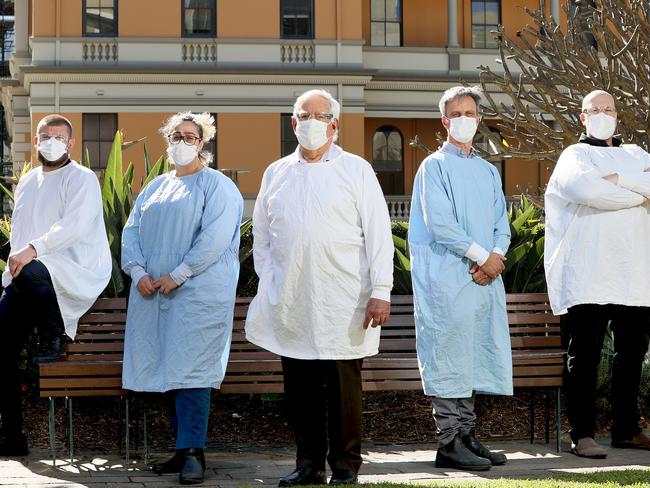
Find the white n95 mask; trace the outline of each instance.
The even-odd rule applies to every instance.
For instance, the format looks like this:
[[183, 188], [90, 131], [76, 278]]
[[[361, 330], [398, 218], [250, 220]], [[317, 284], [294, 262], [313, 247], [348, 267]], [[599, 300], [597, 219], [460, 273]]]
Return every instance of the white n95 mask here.
[[449, 133], [455, 140], [461, 143], [467, 143], [472, 141], [476, 133], [478, 126], [478, 122], [476, 118], [464, 116], [449, 119]]
[[176, 166], [184, 166], [192, 162], [196, 158], [198, 154], [198, 150], [197, 146], [193, 145], [188, 145], [181, 141], [173, 145], [168, 146], [167, 151], [168, 158], [172, 160]]
[[305, 121], [298, 121], [296, 127], [295, 133], [299, 143], [302, 147], [308, 150], [315, 150], [321, 148], [328, 142], [327, 131], [328, 123], [320, 121], [316, 119], [309, 119]]
[[67, 153], [67, 144], [53, 137], [49, 139], [38, 143], [37, 149], [44, 159], [50, 162], [56, 161], [60, 159], [63, 155]]
[[588, 116], [586, 120], [587, 134], [599, 140], [607, 140], [612, 137], [615, 131], [617, 123], [617, 119], [604, 113], [600, 113]]

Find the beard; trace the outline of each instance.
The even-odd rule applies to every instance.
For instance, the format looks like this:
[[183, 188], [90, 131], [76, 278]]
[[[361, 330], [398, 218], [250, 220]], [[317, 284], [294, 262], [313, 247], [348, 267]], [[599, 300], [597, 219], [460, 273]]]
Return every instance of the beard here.
[[68, 151], [62, 156], [58, 159], [54, 161], [50, 161], [44, 158], [42, 154], [41, 153], [37, 151], [38, 156], [38, 160], [43, 166], [50, 167], [55, 167], [59, 166], [68, 161], [69, 157]]

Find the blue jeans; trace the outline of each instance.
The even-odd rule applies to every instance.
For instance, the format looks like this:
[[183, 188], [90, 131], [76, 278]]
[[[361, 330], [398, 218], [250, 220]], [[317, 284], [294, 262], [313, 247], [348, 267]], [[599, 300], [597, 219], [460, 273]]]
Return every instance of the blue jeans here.
[[194, 388], [176, 390], [175, 395], [175, 411], [172, 417], [172, 424], [176, 438], [176, 449], [195, 448], [204, 448], [206, 443], [210, 405], [211, 388]]

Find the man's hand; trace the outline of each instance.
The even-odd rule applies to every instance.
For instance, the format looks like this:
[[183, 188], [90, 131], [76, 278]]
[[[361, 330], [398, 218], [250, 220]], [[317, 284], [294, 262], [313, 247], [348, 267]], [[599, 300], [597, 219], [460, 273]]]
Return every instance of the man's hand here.
[[374, 298], [370, 298], [366, 310], [363, 328], [367, 329], [369, 325], [376, 327], [384, 324], [388, 320], [390, 313], [390, 302]]
[[141, 295], [145, 297], [153, 295], [156, 291], [157, 288], [154, 281], [151, 276], [146, 275], [141, 278], [137, 284], [137, 288]]
[[614, 173], [604, 177], [602, 178], [616, 185], [618, 184], [618, 180], [619, 178], [617, 173]]
[[505, 268], [505, 264], [506, 258], [498, 253], [492, 252], [489, 256], [487, 260], [479, 269], [488, 276], [493, 279], [497, 277], [502, 273]]
[[15, 278], [19, 275], [24, 266], [30, 263], [37, 255], [36, 251], [31, 245], [27, 245], [17, 253], [9, 257], [8, 262], [9, 270], [12, 277]]
[[473, 281], [479, 285], [484, 286], [489, 284], [494, 280], [483, 272], [475, 262], [470, 268], [469, 272], [472, 276]]
[[644, 172], [650, 172], [650, 167], [649, 167], [645, 169], [644, 168]]
[[166, 295], [170, 293], [179, 286], [174, 281], [169, 274], [163, 276], [154, 282], [154, 286], [159, 289], [162, 294]]

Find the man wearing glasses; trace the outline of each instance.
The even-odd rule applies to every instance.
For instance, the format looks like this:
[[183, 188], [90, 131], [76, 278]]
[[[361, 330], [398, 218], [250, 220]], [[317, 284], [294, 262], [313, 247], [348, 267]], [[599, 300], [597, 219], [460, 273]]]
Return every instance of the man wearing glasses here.
[[300, 95], [295, 103], [292, 122], [299, 144], [294, 153], [270, 165], [265, 172], [253, 215], [255, 269], [260, 279], [257, 294], [250, 306], [246, 324], [246, 334], [249, 341], [281, 356], [288, 418], [295, 435], [297, 450], [296, 471], [280, 480], [280, 487], [326, 483], [325, 466], [326, 459], [332, 470], [331, 484], [355, 483], [361, 463], [362, 417], [361, 369], [363, 358], [378, 353], [380, 326], [387, 321], [390, 311], [390, 295], [393, 279], [393, 246], [387, 206], [374, 171], [369, 163], [334, 144], [338, 133], [340, 105], [327, 91], [313, 90]]
[[0, 298], [0, 384], [0, 418], [2, 422], [0, 441], [0, 456], [26, 456], [28, 449], [23, 429], [19, 367], [22, 351], [36, 324], [39, 335], [39, 347], [34, 359], [38, 362], [55, 361], [63, 350], [65, 334], [74, 339], [78, 320], [90, 307], [109, 282], [112, 264], [103, 218], [101, 194], [98, 179], [93, 172], [70, 159], [70, 152], [74, 146], [71, 122], [61, 115], [48, 115], [39, 122], [34, 140], [40, 165], [22, 176], [16, 188], [11, 230], [9, 259], [2, 277], [3, 292]]
[[625, 144], [615, 136], [617, 114], [614, 98], [605, 91], [597, 90], [584, 97], [580, 119], [587, 129], [578, 142], [564, 150], [558, 161], [545, 193], [546, 212], [545, 265], [550, 301], [555, 314], [565, 314], [569, 338], [565, 376], [568, 415], [571, 428], [572, 452], [581, 457], [605, 458], [608, 452], [594, 440], [598, 367], [608, 324], [613, 335], [615, 356], [613, 361], [610, 398], [612, 410], [611, 446], [621, 448], [650, 449], [650, 439], [639, 426], [638, 396], [643, 360], [648, 349], [650, 330], [650, 211], [647, 204], [650, 193], [650, 155], [638, 146]]

